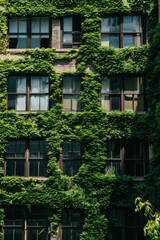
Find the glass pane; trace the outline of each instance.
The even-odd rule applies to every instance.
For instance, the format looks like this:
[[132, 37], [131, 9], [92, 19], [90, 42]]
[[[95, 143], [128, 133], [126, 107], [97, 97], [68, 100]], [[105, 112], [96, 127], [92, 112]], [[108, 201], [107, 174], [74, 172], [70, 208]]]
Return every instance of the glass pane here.
[[120, 111], [120, 97], [115, 96], [114, 98], [112, 95], [110, 99], [111, 103], [111, 111]]
[[133, 35], [133, 46], [141, 46], [141, 35], [139, 34], [135, 35]]
[[31, 93], [40, 93], [40, 89], [42, 88], [41, 85], [41, 77], [37, 76], [33, 77], [31, 77]]
[[14, 176], [14, 160], [7, 160], [6, 163], [6, 176]]
[[135, 146], [134, 142], [131, 141], [127, 141], [126, 144], [125, 149], [126, 153], [125, 151], [126, 159], [134, 159], [135, 157], [135, 149], [134, 144]]
[[37, 238], [38, 230], [36, 229], [28, 229], [27, 232], [27, 240], [37, 240]]
[[126, 175], [135, 176], [134, 162], [135, 161], [127, 160], [129, 161], [125, 161], [125, 165]]
[[12, 49], [17, 48], [18, 43], [18, 39], [16, 35], [16, 37], [14, 37], [10, 35], [9, 38], [9, 48]]
[[111, 158], [112, 144], [112, 142], [110, 141], [106, 143], [106, 148], [107, 158]]
[[80, 226], [80, 212], [76, 212], [72, 211], [72, 226], [76, 227], [75, 226], [77, 227]]
[[72, 94], [73, 93], [80, 93], [80, 89], [81, 83], [80, 78], [72, 78], [73, 84]]
[[15, 92], [20, 93], [26, 93], [26, 77], [24, 76], [21, 76], [17, 77], [17, 91]]
[[31, 33], [40, 33], [40, 19], [33, 19], [35, 20], [31, 20]]
[[63, 210], [62, 215], [62, 225], [65, 226], [71, 226], [71, 211], [69, 210]]
[[112, 209], [111, 212], [111, 219], [113, 223], [113, 226], [116, 227], [121, 227], [122, 225], [122, 211], [119, 209]]
[[31, 158], [38, 158], [39, 156], [39, 150], [40, 152], [39, 145], [39, 141], [30, 141], [29, 145], [30, 157]]
[[47, 77], [40, 77], [40, 92], [43, 93], [49, 93], [49, 78]]
[[33, 176], [38, 176], [38, 160], [31, 160], [29, 161], [30, 171], [29, 170], [30, 174], [28, 175]]
[[17, 48], [19, 49], [23, 49], [27, 48], [27, 36], [25, 35], [19, 35], [18, 37], [18, 41]]
[[102, 34], [101, 37], [101, 45], [104, 46], [108, 46], [109, 47], [110, 46], [109, 39], [109, 35], [105, 34]]
[[144, 153], [143, 155], [144, 151], [144, 150], [142, 142], [137, 141], [133, 144], [135, 144], [135, 158], [138, 159], [143, 159], [144, 157], [143, 158]]
[[47, 95], [39, 95], [40, 101], [40, 109], [38, 110], [45, 111], [49, 110], [49, 96]]
[[129, 78], [124, 78], [124, 91], [127, 92], [140, 92], [141, 89], [142, 91], [142, 83], [140, 87], [140, 79], [142, 78], [131, 77], [127, 77]]
[[113, 93], [120, 93], [120, 79], [119, 79], [115, 77], [111, 77], [110, 80], [110, 92]]
[[40, 99], [40, 96], [36, 95], [31, 95], [30, 100], [31, 100], [30, 103], [30, 110], [32, 111], [36, 111], [40, 110], [40, 101], [39, 103]]
[[31, 48], [40, 48], [40, 36], [38, 35], [35, 35], [31, 36]]
[[16, 95], [8, 95], [8, 110], [15, 109]]
[[108, 111], [110, 111], [110, 103], [109, 96], [102, 95], [101, 98], [102, 103], [102, 107], [106, 109]]
[[144, 111], [144, 105], [143, 96], [141, 95], [134, 95], [134, 111]]
[[16, 160], [16, 176], [24, 176], [24, 160]]
[[121, 173], [120, 170], [120, 160], [119, 162], [115, 161], [108, 161], [107, 159], [106, 164], [105, 173], [109, 173], [108, 172], [111, 174], [119, 175]]
[[112, 230], [112, 240], [122, 240], [122, 228], [120, 227], [113, 227]]
[[72, 33], [73, 39], [73, 43], [81, 43], [82, 41], [82, 34], [80, 33], [74, 33], [73, 35]]
[[132, 47], [133, 45], [133, 35], [129, 34], [125, 34], [124, 36], [123, 34], [123, 47], [128, 47], [128, 46]]
[[27, 33], [27, 21], [25, 20], [19, 20], [19, 33]]
[[73, 176], [78, 173], [79, 169], [81, 166], [81, 161], [76, 159], [77, 160], [73, 160]]
[[120, 143], [116, 141], [117, 142], [112, 142], [112, 158], [120, 158]]
[[26, 111], [26, 96], [24, 95], [17, 95], [16, 110], [19, 111]]
[[72, 17], [73, 27], [73, 31], [81, 31], [81, 27], [82, 19], [81, 15], [75, 15]]
[[81, 158], [81, 144], [78, 142], [72, 142], [72, 154], [73, 158], [77, 158], [75, 159]]
[[133, 99], [132, 95], [125, 95], [125, 99], [124, 108], [126, 110], [133, 111]]
[[80, 240], [80, 232], [81, 234], [80, 229], [73, 229], [72, 232], [72, 239], [76, 240]]
[[63, 80], [63, 93], [72, 93], [72, 77], [64, 77]]
[[4, 239], [7, 240], [13, 240], [13, 228], [4, 228]]
[[72, 43], [72, 34], [66, 33], [63, 34], [63, 39], [64, 43]]
[[66, 111], [71, 111], [71, 103], [72, 95], [63, 95], [63, 110]]
[[46, 177], [47, 175], [46, 168], [47, 170], [47, 161], [45, 160], [39, 160], [39, 166], [40, 164], [39, 169], [39, 176], [43, 176]]
[[141, 16], [133, 16], [133, 32], [141, 32]]
[[63, 145], [63, 158], [72, 158], [72, 151], [73, 153], [72, 148], [72, 143], [70, 142], [64, 142]]
[[71, 236], [71, 229], [63, 228], [62, 229], [62, 240], [71, 240], [72, 239]]
[[17, 85], [17, 77], [10, 76], [8, 79], [8, 93], [16, 93]]
[[132, 32], [133, 31], [132, 28], [132, 16], [123, 16], [123, 32]]
[[72, 111], [80, 111], [80, 99], [79, 101], [80, 96], [78, 95], [73, 95], [72, 98]]
[[73, 160], [64, 160], [63, 163], [63, 174], [69, 176], [73, 176]]
[[107, 77], [102, 77], [102, 93], [109, 93], [110, 91], [110, 79]]
[[72, 32], [72, 17], [64, 17], [63, 20], [63, 31], [66, 32]]
[[110, 32], [119, 32], [118, 18], [119, 17], [111, 17], [110, 20], [110, 25], [111, 27]]
[[25, 141], [17, 141], [15, 142], [16, 144], [16, 157], [25, 157]]
[[15, 145], [16, 147], [16, 142], [14, 141], [10, 141], [8, 142], [7, 151], [7, 157], [15, 157], [15, 152], [16, 152], [15, 148], [16, 150]]
[[17, 22], [18, 24], [17, 20], [10, 20], [9, 23], [9, 33], [17, 33], [18, 31], [18, 26]]
[[110, 35], [109, 40], [110, 38], [109, 42], [109, 45], [110, 47], [119, 48], [119, 35], [112, 35], [114, 34]]
[[144, 176], [144, 161], [140, 161], [139, 160], [135, 161], [135, 164], [136, 172], [135, 176]]
[[50, 44], [49, 37], [48, 35], [47, 37], [41, 36], [40, 43], [40, 48], [44, 48], [43, 47], [45, 48], [49, 48]]
[[49, 33], [49, 19], [47, 18], [42, 18], [41, 21], [41, 33]]
[[19, 240], [23, 240], [24, 238], [24, 230], [22, 229], [17, 229], [16, 227], [14, 234], [15, 238], [14, 236], [14, 239]]
[[13, 206], [15, 207], [7, 207], [5, 210], [5, 225], [23, 225], [24, 223], [24, 209], [19, 207]]
[[101, 32], [109, 32], [110, 31], [109, 26], [109, 18], [102, 18], [101, 28]]
[[40, 229], [39, 231], [38, 229], [38, 240], [47, 240], [48, 238], [47, 239], [48, 232], [45, 228], [45, 231], [44, 229]]

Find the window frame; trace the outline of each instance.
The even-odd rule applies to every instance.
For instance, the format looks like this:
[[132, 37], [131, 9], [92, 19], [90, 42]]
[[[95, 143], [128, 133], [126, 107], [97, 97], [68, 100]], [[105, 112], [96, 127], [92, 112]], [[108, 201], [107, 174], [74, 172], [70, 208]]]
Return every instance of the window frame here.
[[[135, 112], [138, 113], [138, 114], [145, 113], [146, 111], [146, 107], [145, 90], [145, 78], [143, 75], [139, 76], [118, 76], [114, 75], [110, 76], [106, 75], [102, 75], [101, 80], [101, 92], [100, 90], [101, 108], [102, 106], [106, 111], [106, 112], [117, 111], [125, 111], [123, 110]], [[110, 80], [112, 77], [120, 81], [120, 91], [117, 93], [107, 92], [109, 93], [102, 93], [102, 79], [104, 78], [106, 77]], [[142, 83], [142, 92], [140, 89], [139, 92], [135, 91], [125, 91], [125, 88], [124, 83], [126, 78], [130, 79], [135, 78], [137, 79], [141, 79]], [[117, 96], [119, 97], [119, 110], [112, 110], [111, 107], [111, 97], [114, 97]], [[142, 100], [143, 110], [137, 110], [135, 111], [135, 100], [136, 96], [141, 96], [142, 98]], [[125, 109], [125, 96], [127, 96], [128, 95], [132, 96], [132, 109], [127, 110], [128, 109]], [[110, 110], [108, 110], [104, 107], [103, 107], [102, 102], [104, 96], [108, 97], [109, 99], [109, 104]]]
[[[31, 74], [33, 75], [27, 74], [16, 74], [12, 75], [9, 75], [8, 77], [8, 81], [10, 77], [17, 77], [18, 80], [18, 77], [25, 77], [26, 79], [26, 92], [24, 93], [10, 93], [8, 92], [8, 88], [7, 86], [7, 91], [6, 102], [7, 100], [6, 110], [10, 111], [11, 109], [8, 109], [8, 96], [11, 95], [15, 95], [16, 97], [15, 101], [17, 102], [17, 95], [25, 95], [26, 97], [26, 110], [21, 110], [12, 109], [14, 110], [16, 111], [16, 113], [36, 112], [38, 112], [49, 111], [50, 109], [51, 104], [50, 101], [50, 77], [46, 75], [36, 74]], [[31, 78], [33, 77], [47, 77], [48, 79], [48, 93], [31, 93]], [[33, 95], [37, 95], [35, 96], [41, 95], [48, 96], [48, 109], [46, 110], [30, 110], [31, 108], [31, 104], [30, 106], [31, 100], [31, 96]]]
[[[61, 47], [64, 48], [77, 48], [82, 44], [82, 25], [81, 27], [81, 31], [74, 31], [73, 28], [74, 22], [74, 18], [75, 16], [79, 16], [81, 19], [81, 26], [83, 21], [83, 16], [80, 14], [76, 14], [78, 15], [66, 15], [61, 18], [61, 39], [62, 39], [61, 43]], [[70, 18], [68, 17], [72, 17], [72, 31], [64, 31], [63, 26], [64, 28], [64, 18]], [[71, 34], [72, 36], [72, 42], [70, 43], [65, 43], [64, 40], [64, 36], [65, 32], [67, 34]], [[81, 41], [79, 42], [77, 42], [73, 41], [74, 37], [74, 35], [80, 35], [81, 37]]]
[[[136, 12], [133, 14], [128, 14], [128, 13], [121, 15], [123, 14], [111, 15], [103, 15], [102, 18], [118, 17], [119, 28], [119, 32], [102, 32], [102, 27], [101, 28], [100, 26], [101, 42], [101, 46], [104, 47], [106, 47], [102, 45], [102, 35], [106, 35], [106, 34], [110, 35], [114, 34], [119, 35], [119, 47], [115, 49], [122, 48], [123, 48], [123, 36], [128, 34], [135, 35], [140, 34], [140, 46], [144, 46], [142, 45], [146, 44], [145, 31], [146, 33], [145, 19], [145, 15], [140, 12]], [[137, 16], [141, 17], [141, 32], [123, 32], [123, 17], [125, 16]], [[102, 21], [101, 22], [101, 26], [102, 26]], [[133, 45], [132, 48], [134, 47]]]
[[[46, 219], [40, 219], [46, 221], [46, 225], [45, 226], [43, 225], [38, 226], [36, 225], [33, 226], [29, 225], [28, 220], [30, 219], [29, 216], [29, 209], [27, 207], [23, 206], [4, 206], [5, 209], [16, 208], [22, 209], [20, 210], [23, 211], [23, 217], [24, 217], [22, 221], [23, 221], [23, 224], [19, 225], [15, 224], [5, 224], [5, 217], [4, 219], [4, 223], [2, 227], [2, 231], [3, 235], [2, 236], [2, 240], [6, 240], [4, 238], [4, 233], [5, 229], [13, 229], [14, 232], [17, 229], [23, 229], [23, 240], [26, 240], [28, 236], [27, 237], [29, 228], [30, 229], [33, 229], [38, 231], [38, 230], [43, 228], [44, 230], [44, 226], [46, 228], [47, 232], [46, 240], [48, 240], [50, 239], [50, 235], [48, 234], [49, 230], [49, 222], [48, 218]], [[42, 208], [42, 206], [36, 205], [37, 206], [32, 205], [31, 208], [36, 208], [34, 207], [41, 208]], [[16, 240], [15, 237], [14, 240]], [[36, 218], [35, 219], [36, 221]]]
[[[52, 46], [51, 42], [52, 40], [52, 20], [51, 18], [47, 16], [43, 17], [38, 17], [39, 16], [35, 17], [31, 17], [33, 18], [27, 17], [23, 17], [25, 18], [19, 17], [13, 17], [9, 18], [8, 23], [8, 35], [10, 40], [10, 35], [26, 35], [26, 39], [27, 43], [26, 44], [26, 48], [11, 48], [8, 44], [8, 49], [25, 49], [30, 48], [30, 49], [34, 49], [36, 48], [31, 48], [31, 37], [33, 35], [49, 35], [49, 46], [46, 48], [51, 48]], [[49, 32], [47, 33], [32, 33], [31, 30], [31, 24], [32, 20], [39, 19], [40, 19], [40, 25], [41, 23], [41, 19], [43, 19], [44, 18], [48, 18], [49, 30]], [[27, 29], [25, 34], [21, 33], [19, 34], [18, 32], [12, 33], [9, 32], [9, 22], [12, 20], [22, 20], [20, 19], [26, 20], [26, 27]], [[44, 48], [42, 47], [35, 47], [38, 48]]]
[[[105, 169], [107, 165], [107, 161], [115, 163], [118, 162], [120, 162], [120, 174], [116, 174], [115, 172], [115, 175], [128, 175], [133, 177], [133, 179], [139, 181], [144, 179], [144, 175], [147, 173], [148, 167], [149, 154], [149, 150], [147, 142], [138, 140], [136, 139], [133, 139], [129, 140], [116, 140], [106, 141], [109, 142], [119, 142], [120, 144], [120, 158], [107, 158], [107, 150], [105, 151], [106, 155], [106, 162]], [[143, 157], [142, 159], [136, 158], [134, 155], [134, 159], [127, 159], [126, 156], [126, 146], [128, 141], [135, 145], [137, 142], [141, 144], [143, 153]], [[143, 161], [143, 172], [144, 174], [140, 176], [136, 176], [135, 169], [135, 161]], [[132, 175], [127, 174], [126, 167], [126, 161], [128, 164], [128, 161], [134, 161], [134, 176]]]
[[[42, 158], [38, 157], [39, 158], [31, 158], [30, 155], [30, 150], [29, 145], [31, 141], [35, 141], [39, 142], [41, 141], [46, 142], [46, 148], [47, 146], [47, 141], [44, 139], [31, 139], [27, 140], [19, 139], [11, 139], [7, 142], [9, 143], [11, 140], [11, 142], [24, 141], [25, 146], [24, 159], [23, 157], [24, 163], [24, 175], [18, 177], [28, 178], [29, 177], [41, 179], [46, 179], [47, 177], [47, 170], [46, 172], [46, 176], [39, 176], [40, 168], [39, 164], [40, 165], [39, 161], [42, 160], [46, 161], [46, 171], [47, 169], [48, 160], [47, 151], [46, 153], [46, 157]], [[38, 161], [38, 176], [31, 176], [30, 173], [30, 161], [34, 160], [33, 159]], [[12, 177], [9, 175], [7, 175], [7, 161], [14, 159], [15, 162], [17, 159], [21, 160], [22, 158], [7, 157], [7, 152], [6, 150], [4, 165], [4, 177]], [[16, 176], [17, 175], [12, 175], [12, 176]], [[14, 164], [14, 168], [15, 170], [15, 166]], [[13, 173], [15, 174], [15, 172]]]

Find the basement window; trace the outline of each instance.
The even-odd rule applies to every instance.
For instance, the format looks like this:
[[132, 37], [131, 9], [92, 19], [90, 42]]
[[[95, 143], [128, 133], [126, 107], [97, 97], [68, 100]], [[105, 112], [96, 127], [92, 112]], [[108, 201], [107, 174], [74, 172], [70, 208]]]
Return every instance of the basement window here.
[[9, 76], [8, 81], [8, 95], [7, 93], [8, 101], [8, 110], [12, 110], [13, 109], [17, 111], [17, 112], [24, 111], [44, 111], [49, 110], [49, 78], [46, 76], [28, 76], [30, 77], [24, 76]]
[[82, 40], [82, 34], [81, 29], [82, 17], [79, 15], [74, 15], [76, 16], [71, 16], [63, 17], [63, 47], [73, 47], [73, 46], [77, 47], [81, 44]]
[[47, 176], [47, 172], [46, 172], [48, 160], [47, 159], [47, 148], [46, 141], [38, 140], [34, 140], [26, 141], [18, 140], [16, 141], [9, 141], [8, 144], [7, 150], [6, 159], [4, 167], [5, 171], [5, 176], [21, 176], [30, 177], [28, 176], [37, 177], [45, 177]]
[[101, 45], [104, 46], [112, 47], [117, 48], [121, 48], [131, 46], [129, 47], [137, 46], [141, 46], [143, 41], [142, 40], [142, 20], [141, 16], [131, 16], [126, 16], [104, 17], [102, 18], [101, 27]]
[[36, 48], [40, 48], [44, 47], [45, 48], [49, 48], [50, 46], [50, 35], [51, 37], [49, 18], [45, 17], [41, 18], [33, 18], [29, 19], [25, 18], [14, 18], [9, 20], [9, 48], [13, 49], [17, 49]]
[[64, 142], [63, 145], [63, 174], [70, 176], [74, 176], [78, 171], [81, 165], [81, 144], [78, 142]]
[[79, 101], [80, 96], [81, 80], [79, 77], [64, 77], [63, 80], [63, 108], [64, 112], [76, 112], [81, 110], [80, 99]]

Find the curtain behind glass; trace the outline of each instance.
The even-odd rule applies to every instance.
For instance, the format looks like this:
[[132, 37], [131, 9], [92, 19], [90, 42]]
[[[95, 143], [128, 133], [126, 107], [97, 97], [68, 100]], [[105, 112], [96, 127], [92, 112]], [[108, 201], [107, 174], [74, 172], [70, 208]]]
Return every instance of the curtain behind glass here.
[[72, 32], [72, 17], [64, 17], [63, 20], [63, 31], [66, 32]]

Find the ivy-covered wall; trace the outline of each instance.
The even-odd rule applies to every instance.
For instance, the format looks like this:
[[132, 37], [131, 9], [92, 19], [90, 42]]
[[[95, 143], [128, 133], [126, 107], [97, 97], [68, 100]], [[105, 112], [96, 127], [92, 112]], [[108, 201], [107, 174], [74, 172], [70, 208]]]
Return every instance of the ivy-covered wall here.
[[[7, 39], [6, 35], [7, 29], [7, 16], [50, 16], [54, 18], [67, 14], [81, 13], [86, 18], [82, 24], [83, 42], [78, 51], [72, 50], [63, 55], [58, 55], [54, 49], [37, 49], [11, 53], [15, 55], [23, 55], [21, 59], [12, 59], [0, 60], [0, 207], [0, 222], [2, 226], [4, 214], [3, 205], [42, 205], [50, 209], [51, 232], [56, 233], [61, 217], [62, 209], [70, 208], [83, 209], [85, 218], [81, 236], [81, 240], [103, 240], [109, 232], [108, 221], [102, 211], [111, 206], [125, 207], [134, 206], [134, 200], [133, 193], [145, 198], [151, 195], [153, 201], [159, 206], [160, 193], [159, 188], [159, 161], [160, 155], [159, 138], [160, 134], [159, 111], [160, 107], [159, 100], [160, 86], [159, 77], [159, 50], [160, 42], [159, 25], [152, 31], [150, 44], [142, 47], [121, 49], [117, 50], [113, 48], [100, 46], [100, 35], [99, 31], [102, 14], [112, 14], [136, 11], [140, 11], [149, 16], [154, 27], [157, 20], [157, 1], [129, 0], [125, 5], [122, 0], [96, 0], [75, 0], [44, 1], [38, 0], [11, 0], [7, 2], [1, 0], [0, 5], [5, 8], [0, 9], [0, 32], [3, 36], [0, 41], [0, 52], [6, 55]], [[104, 154], [106, 141], [112, 139], [141, 139], [153, 145], [155, 155], [150, 167], [150, 171], [143, 184], [135, 184], [131, 176], [122, 176], [108, 175], [104, 174], [105, 159]], [[129, 76], [140, 75], [146, 76], [147, 93], [150, 111], [143, 115], [139, 115], [128, 111], [107, 113], [100, 105], [99, 94], [101, 87], [101, 74]], [[49, 161], [47, 169], [48, 177], [45, 181], [36, 180], [32, 178], [24, 179], [17, 177], [4, 177], [3, 167], [8, 140], [13, 139], [34, 139], [37, 138], [46, 138], [48, 145], [48, 157]], [[52, 105], [50, 111], [17, 115], [14, 110], [6, 111], [7, 76], [20, 73], [25, 74], [41, 74], [50, 77], [50, 101]], [[83, 148], [82, 165], [78, 173], [72, 178], [63, 175], [56, 165], [62, 152], [61, 145], [64, 140], [81, 142]], [[81, 84], [82, 88], [80, 98], [82, 111], [76, 114], [68, 113], [62, 113], [61, 97], [62, 93], [62, 79], [64, 75], [81, 76], [82, 80]], [[57, 73], [53, 65], [59, 62], [70, 62], [72, 58], [76, 60], [77, 66], [76, 72]], [[86, 69], [89, 63], [96, 71], [88, 73]]]

